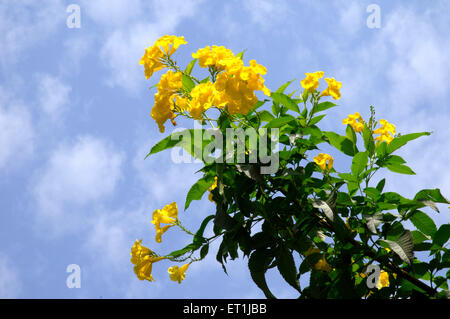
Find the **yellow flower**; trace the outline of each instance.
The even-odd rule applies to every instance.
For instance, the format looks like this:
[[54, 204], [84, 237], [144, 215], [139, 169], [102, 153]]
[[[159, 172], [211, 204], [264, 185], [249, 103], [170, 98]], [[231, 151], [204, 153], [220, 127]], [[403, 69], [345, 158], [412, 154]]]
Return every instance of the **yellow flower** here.
[[135, 265], [134, 270], [135, 273], [140, 280], [144, 280], [153, 281], [154, 279], [151, 274], [152, 268], [152, 264], [161, 260], [165, 257], [159, 257], [154, 254], [150, 249], [142, 245], [142, 238], [140, 241], [136, 240], [131, 250], [131, 262]]
[[178, 48], [181, 44], [187, 44], [187, 42], [185, 41], [183, 36], [179, 37], [172, 35], [165, 35], [156, 41], [155, 46], [160, 47], [164, 53], [165, 53], [169, 56], [171, 56]]
[[334, 98], [333, 99], [337, 100], [341, 97], [340, 88], [342, 87], [342, 83], [337, 81], [333, 78], [325, 78], [325, 80], [328, 84], [328, 87], [322, 92], [320, 96], [331, 96]]
[[389, 144], [393, 139], [393, 135], [395, 134], [395, 126], [387, 121], [383, 119], [379, 121], [382, 126], [374, 131], [374, 134], [379, 134], [381, 135], [377, 137], [374, 139], [380, 142], [378, 143], [385, 141]]
[[313, 92], [318, 88], [319, 84], [319, 79], [323, 77], [324, 76], [324, 72], [322, 71], [318, 71], [314, 73], [305, 73], [306, 77], [305, 79], [301, 80], [301, 86], [306, 90], [312, 93]]
[[189, 263], [180, 267], [176, 266], [170, 267], [168, 270], [169, 275], [170, 273], [170, 279], [173, 281], [177, 281], [180, 285], [181, 283], [181, 281], [185, 279], [185, 273], [190, 264], [191, 263]]
[[[333, 164], [333, 157], [329, 155], [324, 153], [320, 153], [318, 156], [314, 157], [314, 162], [321, 167], [322, 170], [326, 170], [327, 166], [329, 171], [330, 169], [331, 171]], [[328, 166], [327, 164], [328, 161]]]
[[[166, 74], [162, 75], [159, 83], [158, 84], [158, 91], [155, 95], [155, 104], [151, 111], [151, 116], [157, 123], [160, 131], [162, 134], [165, 130], [164, 124], [167, 120], [171, 120], [173, 125], [175, 125], [174, 119], [176, 116], [174, 112], [175, 106], [174, 101], [177, 101], [177, 92], [183, 87], [182, 82], [182, 76], [181, 72], [174, 73], [173, 71], [169, 70]], [[178, 102], [180, 101], [178, 97]]]
[[343, 119], [342, 123], [345, 124], [352, 126], [356, 133], [357, 132], [361, 132], [364, 128], [363, 120], [359, 112], [357, 112], [353, 114], [349, 114], [347, 118]]
[[215, 189], [217, 186], [217, 177], [218, 176], [214, 177], [214, 182], [209, 189], [209, 193], [210, 191], [208, 198], [211, 202], [214, 202], [213, 197], [213, 195], [211, 191]]
[[384, 287], [388, 287], [390, 283], [389, 282], [389, 275], [386, 271], [382, 270], [381, 270], [379, 278], [376, 285], [377, 289], [381, 289]]
[[[156, 242], [160, 243], [162, 234], [164, 234], [170, 227], [174, 226], [177, 220], [178, 210], [177, 206], [175, 202], [167, 205], [162, 209], [156, 209], [153, 213], [153, 218], [152, 222], [155, 226], [157, 233], [155, 238]], [[161, 227], [161, 223], [169, 225]]]
[[163, 62], [165, 55], [170, 56], [174, 53], [181, 44], [185, 44], [187, 43], [184, 39], [184, 37], [180, 37], [165, 35], [156, 41], [154, 45], [150, 47], [145, 49], [145, 52], [141, 59], [139, 63], [140, 65], [144, 65], [145, 71], [145, 76], [148, 80], [153, 74], [153, 73], [162, 69], [166, 66]]
[[[386, 271], [382, 270], [381, 269], [380, 274], [378, 280], [376, 284], [376, 288], [379, 290], [390, 285], [389, 280], [389, 275]], [[363, 278], [367, 277], [366, 276], [366, 274], [364, 273], [360, 273], [359, 276]], [[369, 295], [373, 292], [369, 292], [369, 294], [367, 295]], [[395, 273], [394, 276], [395, 277], [396, 277]]]
[[216, 70], [224, 70], [226, 66], [232, 62], [230, 61], [238, 60], [242, 62], [240, 59], [235, 57], [232, 51], [222, 46], [213, 45], [212, 48], [208, 46], [204, 48], [200, 49], [195, 53], [191, 54], [193, 58], [198, 58], [199, 66], [203, 68], [210, 67], [210, 66], [215, 67]]
[[[331, 267], [326, 260], [325, 255], [323, 255], [321, 259], [317, 261], [318, 262], [314, 265], [314, 269], [317, 270], [326, 272], [330, 272], [332, 269]], [[312, 246], [303, 254], [306, 256], [306, 257], [314, 253], [321, 253], [321, 250]]]
[[190, 106], [189, 111], [191, 116], [195, 119], [201, 120], [203, 112], [210, 108], [215, 103], [215, 99], [217, 92], [212, 82], [207, 82], [205, 83], [201, 83], [194, 87], [190, 93], [192, 99], [190, 102]]

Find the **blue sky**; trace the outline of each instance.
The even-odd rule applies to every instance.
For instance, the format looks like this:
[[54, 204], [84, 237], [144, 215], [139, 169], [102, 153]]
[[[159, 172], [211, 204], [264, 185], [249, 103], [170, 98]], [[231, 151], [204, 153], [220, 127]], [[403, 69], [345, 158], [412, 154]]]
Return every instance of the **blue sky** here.
[[[297, 79], [289, 89], [298, 91], [305, 72], [323, 71], [343, 83], [339, 107], [332, 109], [321, 123], [324, 130], [344, 130], [341, 120], [348, 114], [358, 111], [366, 118], [369, 114], [369, 105], [374, 105], [378, 116], [395, 124], [399, 132], [435, 131], [432, 135], [413, 142], [399, 152], [418, 175], [408, 176], [384, 172], [378, 176], [387, 178], [387, 189], [410, 197], [423, 188], [440, 188], [445, 196], [450, 197], [449, 146], [450, 53], [450, 4], [446, 1], [276, 1], [259, 0], [237, 1], [178, 0], [172, 1], [128, 0], [42, 1], [21, 0], [0, 2], [0, 298], [263, 298], [262, 294], [251, 280], [245, 260], [229, 261], [227, 277], [215, 259], [214, 246], [204, 261], [192, 264], [182, 285], [170, 281], [167, 272], [170, 263], [163, 261], [153, 266], [154, 283], [139, 281], [133, 273], [129, 252], [135, 238], [142, 238], [145, 245], [163, 254], [184, 246], [190, 239], [176, 230], [164, 233], [162, 245], [154, 242], [155, 230], [150, 222], [152, 211], [174, 201], [183, 208], [186, 193], [198, 177], [199, 164], [174, 164], [168, 151], [143, 160], [151, 146], [173, 130], [169, 124], [165, 134], [160, 134], [150, 114], [155, 91], [148, 88], [157, 82], [160, 72], [147, 81], [138, 62], [147, 47], [164, 34], [183, 36], [189, 42], [178, 50], [176, 57], [180, 65], [186, 65], [192, 52], [207, 45], [223, 45], [237, 53], [246, 49], [244, 60], [255, 59], [267, 68], [266, 85], [272, 90], [289, 80]], [[180, 210], [179, 217], [188, 228], [196, 229], [203, 218], [214, 211], [214, 205], [205, 199], [193, 203], [187, 212]], [[276, 296], [287, 298], [296, 297], [295, 293], [275, 271], [269, 273], [269, 285]], [[81, 269], [81, 288], [68, 289], [66, 266], [77, 263]], [[372, 29], [366, 26], [367, 7], [375, 2], [381, 9], [381, 27]], [[81, 28], [68, 28], [66, 7], [74, 2], [81, 8]], [[323, 150], [334, 156], [336, 170], [349, 170], [349, 159], [322, 144]], [[441, 206], [441, 214], [428, 211], [438, 225], [449, 222], [447, 206]], [[193, 122], [179, 121], [180, 126], [192, 127]]]

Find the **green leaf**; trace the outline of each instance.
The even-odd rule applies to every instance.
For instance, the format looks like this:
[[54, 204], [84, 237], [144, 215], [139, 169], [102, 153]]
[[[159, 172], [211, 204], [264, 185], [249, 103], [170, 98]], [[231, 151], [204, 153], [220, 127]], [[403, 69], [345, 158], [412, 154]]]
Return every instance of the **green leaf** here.
[[433, 236], [433, 244], [434, 244], [440, 247], [443, 247], [445, 243], [449, 240], [450, 234], [450, 224], [442, 224], [439, 229]]
[[431, 236], [437, 231], [437, 228], [433, 220], [425, 213], [421, 211], [417, 210], [411, 215], [410, 220], [417, 228], [418, 229], [425, 234]]
[[207, 244], [203, 246], [202, 247], [200, 251], [200, 259], [204, 259], [208, 253], [209, 249], [209, 244]]
[[183, 248], [182, 249], [171, 252], [168, 256], [170, 256], [176, 258], [181, 256], [191, 251], [199, 247], [197, 247], [192, 243], [189, 244]]
[[321, 115], [314, 117], [309, 121], [308, 125], [314, 125], [316, 124], [323, 119], [326, 115], [327, 114], [322, 114], [324, 115]]
[[252, 278], [255, 283], [263, 292], [267, 299], [276, 299], [269, 289], [265, 278], [265, 274], [267, 270], [269, 264], [272, 258], [269, 255], [265, 249], [257, 249], [250, 255], [248, 265], [250, 272]]
[[383, 191], [385, 184], [386, 181], [384, 177], [383, 179], [379, 181], [376, 187], [376, 189], [378, 189], [380, 193]]
[[286, 247], [280, 250], [280, 254], [277, 259], [277, 267], [280, 273], [287, 283], [300, 292], [301, 292], [300, 284], [297, 277], [297, 273], [295, 264], [292, 253]]
[[422, 136], [427, 135], [427, 136], [431, 134], [431, 132], [423, 132], [419, 133], [414, 133], [403, 135], [400, 136], [393, 139], [387, 146], [387, 154], [389, 154], [393, 152], [406, 144], [410, 141]]
[[278, 103], [283, 105], [290, 110], [295, 112], [300, 113], [300, 111], [298, 105], [288, 96], [283, 93], [273, 92], [271, 94], [271, 98], [272, 98], [274, 102]]
[[194, 59], [190, 62], [186, 68], [184, 73], [188, 75], [190, 75], [197, 60], [197, 58]]
[[397, 173], [413, 175], [415, 175], [415, 172], [409, 167], [405, 165], [397, 164], [387, 164], [386, 167], [391, 171]]
[[395, 155], [391, 155], [386, 158], [385, 163], [389, 165], [394, 165], [405, 164], [406, 162], [402, 157]]
[[375, 149], [375, 145], [372, 132], [367, 126], [368, 125], [364, 125], [363, 134], [364, 145], [367, 152], [368, 152], [369, 156], [372, 156], [374, 153]]
[[284, 93], [284, 90], [294, 81], [295, 81], [295, 79], [290, 81], [288, 82], [287, 82], [281, 86], [275, 91], [278, 93]]
[[275, 117], [268, 111], [266, 110], [262, 110], [264, 111], [258, 112], [259, 117], [262, 123], [263, 122], [268, 122], [272, 121]]
[[276, 118], [271, 121], [266, 125], [264, 126], [267, 128], [278, 128], [283, 126], [293, 121], [295, 121], [295, 119], [293, 116], [289, 115], [286, 115], [278, 118]]
[[186, 197], [185, 210], [187, 209], [192, 201], [193, 200], [201, 200], [201, 199], [203, 195], [211, 186], [214, 182], [214, 177], [210, 175], [206, 175], [198, 180], [190, 189]]
[[395, 241], [387, 240], [380, 240], [381, 242], [385, 242], [391, 249], [393, 251], [405, 262], [410, 265], [414, 258], [414, 251], [413, 253], [414, 246], [413, 239], [410, 230], [405, 230], [403, 234]]
[[357, 140], [356, 134], [352, 126], [348, 125], [347, 124], [346, 130], [346, 134], [347, 138], [353, 142], [353, 144], [356, 144]]
[[337, 105], [331, 102], [327, 101], [317, 104], [312, 110], [312, 114], [318, 113], [319, 112], [324, 111], [332, 107], [336, 106]]
[[195, 86], [195, 82], [188, 76], [184, 74], [182, 74], [182, 81], [183, 87], [187, 92], [191, 92], [192, 90]]
[[208, 216], [202, 221], [202, 222], [200, 227], [195, 234], [194, 241], [196, 236], [197, 237], [203, 238], [203, 234], [206, 227], [210, 220], [214, 219], [215, 215], [213, 214]]
[[243, 59], [244, 54], [247, 49], [245, 50], [244, 50], [236, 55], [236, 57], [240, 58], [242, 61]]
[[427, 236], [420, 231], [416, 230], [410, 231], [413, 238], [413, 242], [415, 246], [425, 241], [430, 239], [429, 236]]
[[[152, 147], [149, 153], [145, 158], [146, 158], [151, 155], [162, 151], [175, 146], [179, 143], [182, 142], [185, 135], [181, 133], [185, 133], [191, 130], [185, 130], [183, 131], [175, 134], [173, 133], [170, 135], [166, 137]], [[191, 135], [191, 132], [188, 133]]]
[[352, 162], [351, 170], [354, 177], [358, 178], [361, 173], [363, 172], [367, 165], [368, 161], [368, 156], [367, 152], [359, 152], [353, 157]]
[[414, 200], [421, 201], [428, 201], [426, 200], [432, 201], [436, 203], [439, 203], [450, 204], [450, 201], [447, 199], [441, 194], [440, 189], [424, 189], [420, 191], [415, 195]]
[[329, 145], [330, 144], [345, 154], [350, 156], [354, 156], [357, 152], [357, 150], [354, 144], [347, 137], [341, 136], [336, 133], [329, 131], [325, 132], [322, 133], [328, 138]]

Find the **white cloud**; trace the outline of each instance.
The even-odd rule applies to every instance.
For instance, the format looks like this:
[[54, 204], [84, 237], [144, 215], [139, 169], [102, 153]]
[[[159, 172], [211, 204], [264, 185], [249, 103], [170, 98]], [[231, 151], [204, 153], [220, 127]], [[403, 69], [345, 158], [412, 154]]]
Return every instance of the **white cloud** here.
[[30, 113], [21, 101], [12, 100], [0, 87], [0, 127], [2, 131], [0, 135], [0, 169], [9, 168], [13, 167], [22, 160], [28, 157], [33, 153], [34, 146], [34, 132]]
[[92, 20], [104, 29], [105, 41], [101, 44], [100, 57], [105, 66], [111, 71], [106, 83], [112, 86], [118, 86], [124, 88], [131, 93], [137, 93], [145, 84], [143, 73], [143, 67], [139, 65], [139, 60], [145, 52], [145, 48], [150, 46], [161, 36], [168, 33], [173, 33], [183, 19], [193, 15], [196, 8], [203, 0], [196, 0], [158, 1], [146, 2], [137, 0], [132, 2], [126, 1], [116, 1], [111, 6], [109, 1], [107, 6], [100, 5], [101, 1], [95, 4], [91, 1], [82, 3], [87, 7], [88, 13]]
[[286, 16], [288, 12], [288, 8], [285, 1], [279, 1], [275, 2], [267, 0], [248, 0], [243, 2], [244, 7], [248, 12], [252, 21], [258, 24], [265, 30], [271, 28], [274, 24], [285, 20]]
[[66, 18], [65, 8], [60, 0], [38, 2], [30, 0], [24, 0], [15, 2], [5, 1], [0, 2], [0, 46], [2, 50], [0, 57], [0, 66], [5, 67], [10, 64], [18, 61], [18, 57], [24, 50], [53, 33], [58, 27], [64, 28], [63, 20]]
[[19, 275], [15, 267], [10, 261], [7, 255], [0, 253], [0, 298], [17, 298], [21, 290], [21, 286], [22, 286]]
[[47, 74], [41, 74], [37, 75], [39, 83], [38, 86], [38, 97], [41, 108], [47, 117], [49, 117], [53, 120], [59, 119], [65, 110], [68, 104], [69, 100], [69, 94], [71, 91], [71, 87], [63, 82], [57, 77]]
[[82, 225], [86, 225], [86, 219], [93, 215], [94, 205], [99, 199], [104, 199], [114, 191], [121, 175], [121, 168], [124, 156], [105, 141], [91, 136], [80, 136], [71, 144], [64, 144], [54, 150], [44, 168], [37, 176], [33, 191], [37, 204], [37, 213], [38, 221], [49, 227], [57, 234], [61, 231], [68, 230], [74, 230]]

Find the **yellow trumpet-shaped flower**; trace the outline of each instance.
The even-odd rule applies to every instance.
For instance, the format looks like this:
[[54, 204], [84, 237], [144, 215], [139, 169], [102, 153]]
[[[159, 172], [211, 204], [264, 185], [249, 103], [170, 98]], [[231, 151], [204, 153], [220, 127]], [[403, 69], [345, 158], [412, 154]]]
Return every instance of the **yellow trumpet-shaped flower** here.
[[134, 265], [134, 271], [138, 278], [138, 279], [142, 280], [155, 281], [151, 273], [152, 271], [152, 267], [153, 263], [157, 262], [165, 258], [163, 257], [155, 256], [154, 252], [153, 252], [148, 248], [142, 245], [141, 246], [142, 240], [136, 240], [131, 250], [131, 261]]
[[380, 142], [386, 141], [388, 144], [394, 139], [393, 135], [395, 135], [395, 126], [387, 121], [383, 119], [378, 122], [383, 126], [379, 128], [375, 130], [374, 129], [374, 134], [380, 134], [379, 136], [374, 139]]
[[184, 39], [184, 37], [181, 37], [165, 35], [157, 40], [154, 45], [150, 47], [145, 49], [145, 52], [141, 59], [139, 63], [140, 65], [144, 65], [145, 71], [145, 76], [148, 80], [152, 76], [154, 72], [159, 71], [167, 66], [163, 63], [163, 59], [165, 55], [170, 56], [176, 51], [181, 44], [185, 44], [187, 43]]
[[[330, 272], [332, 269], [331, 267], [326, 260], [326, 259], [324, 254], [321, 259], [317, 261], [315, 265], [314, 264], [314, 269], [320, 271], [326, 272]], [[314, 253], [321, 253], [321, 250], [312, 246], [305, 252], [305, 255], [306, 257]]]
[[189, 263], [180, 267], [176, 266], [170, 267], [168, 270], [169, 275], [170, 273], [170, 279], [173, 281], [177, 281], [180, 285], [181, 283], [181, 281], [185, 279], [185, 273], [190, 264], [191, 263]]
[[217, 177], [218, 176], [214, 177], [214, 182], [209, 189], [209, 193], [210, 191], [208, 198], [211, 202], [214, 202], [213, 197], [213, 195], [211, 191], [215, 189], [216, 187], [217, 189]]
[[[162, 209], [156, 209], [153, 213], [153, 217], [152, 222], [155, 226], [157, 233], [155, 238], [156, 242], [160, 243], [162, 234], [164, 234], [170, 227], [174, 226], [177, 220], [178, 210], [177, 206], [175, 202], [167, 205]], [[161, 227], [161, 223], [169, 225]]]
[[323, 77], [325, 72], [321, 71], [316, 71], [318, 72], [310, 73], [305, 73], [306, 77], [305, 79], [301, 80], [301, 86], [306, 90], [312, 93], [313, 92], [318, 88], [319, 84], [319, 79]]
[[322, 170], [326, 170], [328, 167], [328, 170], [331, 170], [333, 165], [333, 161], [334, 161], [333, 157], [329, 155], [324, 153], [320, 153], [318, 156], [314, 157], [314, 162], [321, 167]]
[[320, 96], [331, 96], [334, 98], [333, 99], [337, 100], [341, 97], [340, 88], [342, 87], [342, 83], [337, 81], [333, 78], [325, 78], [325, 80], [328, 84], [328, 87], [322, 92]]
[[347, 118], [343, 119], [342, 122], [343, 124], [347, 124], [351, 126], [355, 131], [356, 132], [361, 132], [364, 128], [363, 120], [359, 112], [357, 112], [353, 114], [349, 114]]

